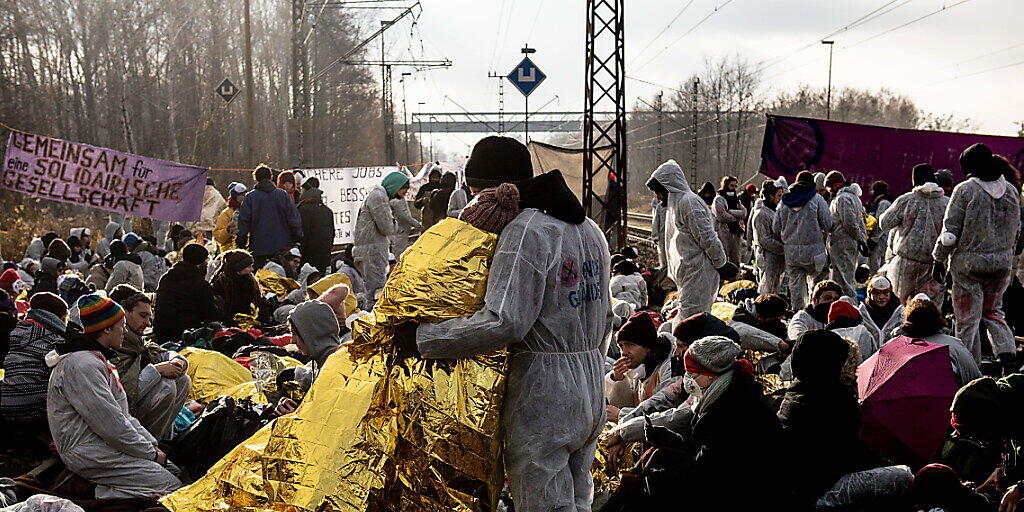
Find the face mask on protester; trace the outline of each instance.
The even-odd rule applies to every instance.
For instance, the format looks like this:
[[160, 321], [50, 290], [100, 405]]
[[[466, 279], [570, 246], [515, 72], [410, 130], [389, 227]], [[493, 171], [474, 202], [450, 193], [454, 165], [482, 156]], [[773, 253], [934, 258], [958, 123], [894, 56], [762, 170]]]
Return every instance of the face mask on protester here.
[[687, 393], [695, 398], [702, 398], [703, 390], [692, 377], [688, 375], [684, 375], [683, 380], [683, 388]]

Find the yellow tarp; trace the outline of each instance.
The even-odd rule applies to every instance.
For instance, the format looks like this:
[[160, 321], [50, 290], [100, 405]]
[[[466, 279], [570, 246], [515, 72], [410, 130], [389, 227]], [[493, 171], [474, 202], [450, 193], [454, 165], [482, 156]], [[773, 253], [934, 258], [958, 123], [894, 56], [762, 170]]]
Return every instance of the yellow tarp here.
[[436, 321], [469, 314], [482, 307], [489, 262], [496, 245], [496, 237], [455, 219], [447, 219], [428, 230], [405, 253], [385, 287], [374, 313], [355, 322], [355, 341], [331, 355], [297, 412], [278, 419], [227, 455], [199, 480], [163, 499], [163, 504], [174, 512], [239, 510], [250, 511], [432, 511], [475, 511], [493, 508], [503, 483], [499, 410], [505, 382], [506, 356], [504, 352], [428, 367], [426, 362], [415, 357], [402, 362], [395, 361], [392, 339], [395, 326], [408, 321]]

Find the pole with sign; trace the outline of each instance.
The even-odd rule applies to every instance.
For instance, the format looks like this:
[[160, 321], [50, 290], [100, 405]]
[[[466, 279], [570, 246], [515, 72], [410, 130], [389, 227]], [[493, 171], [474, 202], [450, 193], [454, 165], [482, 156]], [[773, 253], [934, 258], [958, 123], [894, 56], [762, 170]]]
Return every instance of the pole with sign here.
[[535, 49], [524, 46], [522, 53], [526, 55], [523, 59], [512, 71], [507, 77], [510, 82], [524, 95], [525, 111], [525, 122], [524, 126], [525, 136], [525, 142], [529, 143], [529, 115], [528, 98], [535, 88], [547, 77], [531, 60], [528, 55], [537, 51]]

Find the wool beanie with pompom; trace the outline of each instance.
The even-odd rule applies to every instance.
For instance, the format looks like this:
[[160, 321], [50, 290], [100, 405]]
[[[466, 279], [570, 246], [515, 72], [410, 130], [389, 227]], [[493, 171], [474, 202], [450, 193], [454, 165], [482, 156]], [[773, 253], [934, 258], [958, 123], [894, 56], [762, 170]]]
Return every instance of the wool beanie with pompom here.
[[515, 218], [521, 211], [519, 205], [520, 197], [518, 188], [510, 183], [503, 183], [497, 187], [485, 189], [478, 193], [468, 205], [464, 208], [459, 217], [462, 220], [479, 229], [496, 234], [500, 234], [503, 228]]

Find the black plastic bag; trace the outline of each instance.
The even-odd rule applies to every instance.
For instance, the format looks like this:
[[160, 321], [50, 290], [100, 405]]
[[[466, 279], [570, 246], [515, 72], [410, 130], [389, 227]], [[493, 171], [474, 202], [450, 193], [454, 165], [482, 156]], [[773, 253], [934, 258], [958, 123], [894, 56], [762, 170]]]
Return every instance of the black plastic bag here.
[[236, 446], [250, 437], [260, 428], [274, 418], [273, 407], [254, 403], [248, 399], [236, 400], [231, 397], [220, 397], [206, 405], [197, 419], [190, 427], [178, 436], [173, 444], [173, 452], [169, 457], [183, 470], [183, 480], [190, 481], [201, 476], [220, 459]]

